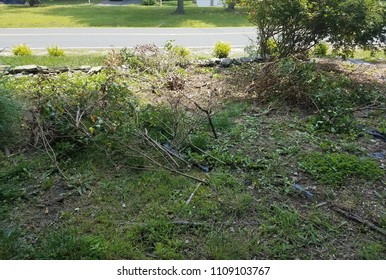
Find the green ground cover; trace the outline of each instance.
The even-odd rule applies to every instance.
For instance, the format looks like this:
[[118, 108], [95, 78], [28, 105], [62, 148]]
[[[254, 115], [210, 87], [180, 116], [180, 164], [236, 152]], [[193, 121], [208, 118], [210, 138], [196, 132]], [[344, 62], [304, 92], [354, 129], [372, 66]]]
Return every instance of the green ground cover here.
[[[385, 160], [379, 153], [386, 153], [386, 143], [368, 134], [369, 129], [385, 133], [385, 91], [382, 65], [359, 66], [328, 59], [313, 64], [290, 59], [264, 65], [250, 64], [228, 68], [201, 68], [187, 64], [187, 58], [161, 53], [154, 49], [140, 48], [134, 53], [128, 51], [107, 55], [106, 62], [109, 68], [98, 74], [67, 73], [54, 76], [0, 77], [0, 147], [9, 149], [8, 155], [0, 152], [0, 259], [385, 259], [385, 239], [381, 232], [386, 230], [385, 208]], [[336, 208], [372, 223], [378, 230], [349, 219], [335, 210]], [[123, 63], [128, 66], [124, 72], [114, 67]], [[295, 188], [294, 183], [306, 189], [308, 193]]]
[[185, 15], [174, 15], [175, 7], [167, 5], [161, 7], [155, 6], [127, 5], [129, 6], [99, 6], [95, 4], [64, 4], [56, 2], [52, 4], [37, 7], [9, 6], [4, 5], [0, 6], [0, 28], [22, 28], [45, 27], [49, 28], [56, 27], [230, 27], [247, 26], [251, 24], [238, 12], [228, 12], [223, 8], [201, 8], [189, 5], [185, 7], [186, 11]]
[[20, 66], [25, 65], [30, 65], [53, 66], [61, 66], [65, 65], [69, 67], [80, 66], [84, 65], [95, 66], [103, 65], [106, 55], [104, 54], [70, 54], [63, 57], [53, 57], [46, 55], [17, 56], [0, 56], [0, 65]]

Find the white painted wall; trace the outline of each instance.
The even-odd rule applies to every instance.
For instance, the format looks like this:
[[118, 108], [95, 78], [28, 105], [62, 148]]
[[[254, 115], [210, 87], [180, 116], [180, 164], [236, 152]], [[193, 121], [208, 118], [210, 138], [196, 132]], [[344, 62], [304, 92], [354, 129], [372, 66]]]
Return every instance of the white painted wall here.
[[198, 8], [199, 7], [208, 7], [212, 6], [211, 3], [213, 3], [213, 6], [222, 6], [223, 4], [221, 0], [196, 0]]

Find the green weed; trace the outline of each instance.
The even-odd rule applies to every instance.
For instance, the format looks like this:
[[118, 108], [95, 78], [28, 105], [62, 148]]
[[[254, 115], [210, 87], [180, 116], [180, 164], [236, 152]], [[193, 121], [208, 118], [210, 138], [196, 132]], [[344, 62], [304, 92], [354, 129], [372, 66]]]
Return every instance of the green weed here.
[[21, 108], [17, 101], [16, 101], [14, 97], [9, 94], [7, 89], [4, 87], [5, 79], [4, 82], [0, 72], [0, 149], [4, 145], [11, 145], [16, 142], [16, 136], [20, 130], [20, 126]]
[[178, 240], [176, 236], [177, 234], [175, 226], [166, 219], [160, 218], [156, 220], [151, 220], [147, 221], [145, 225], [134, 226], [129, 233], [131, 242], [137, 246], [141, 247], [141, 251], [149, 252], [150, 254], [154, 254], [155, 259], [182, 259], [181, 250], [183, 243], [182, 241]]
[[311, 177], [320, 182], [327, 185], [342, 185], [347, 182], [347, 180], [355, 178], [368, 180], [371, 181], [375, 181], [380, 179], [384, 176], [384, 172], [374, 160], [369, 158], [364, 158], [362, 159], [356, 156], [343, 153], [335, 153], [321, 154], [317, 152], [313, 152], [302, 159], [300, 163], [300, 168], [311, 175]]
[[47, 48], [47, 53], [48, 51], [49, 56], [58, 57], [64, 56], [65, 54], [64, 49], [59, 48], [57, 45], [53, 45], [55, 46], [51, 46]]
[[58, 66], [77, 67], [85, 65], [94, 66], [98, 66], [103, 65], [106, 58], [106, 56], [102, 54], [69, 54], [65, 56], [50, 56], [42, 55], [20, 56], [2, 56], [1, 59], [2, 64], [10, 65], [14, 67], [24, 65], [39, 65], [51, 67], [54, 66]]
[[385, 256], [385, 246], [386, 244], [383, 242], [368, 242], [364, 244], [363, 244], [359, 252], [359, 256], [361, 259], [370, 260], [383, 260]]
[[0, 259], [3, 260], [7, 260], [13, 259], [15, 258], [15, 254], [18, 250], [18, 237], [15, 232], [10, 232], [0, 231]]
[[24, 44], [19, 44], [21, 45], [14, 46], [12, 49], [12, 53], [16, 56], [29, 56], [33, 54], [33, 52], [31, 48], [28, 45]]
[[106, 253], [106, 248], [105, 241], [101, 238], [96, 236], [80, 234], [75, 228], [67, 228], [53, 234], [47, 235], [47, 237], [43, 239], [41, 243], [34, 252], [36, 259], [61, 259], [70, 260], [93, 259], [105, 259]]
[[313, 54], [316, 56], [321, 57], [326, 56], [329, 48], [329, 45], [326, 43], [320, 43], [316, 45], [315, 46], [313, 49]]
[[216, 43], [214, 47], [214, 51], [213, 52], [215, 57], [220, 58], [225, 58], [229, 56], [231, 50], [231, 46], [230, 43], [220, 41]]

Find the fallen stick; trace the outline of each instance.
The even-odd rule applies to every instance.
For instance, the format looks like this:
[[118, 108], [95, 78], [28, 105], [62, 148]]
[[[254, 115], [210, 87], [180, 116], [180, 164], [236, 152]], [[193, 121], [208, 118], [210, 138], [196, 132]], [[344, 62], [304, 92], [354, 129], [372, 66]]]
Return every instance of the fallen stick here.
[[191, 201], [193, 197], [198, 190], [202, 184], [201, 181], [194, 190], [186, 202], [186, 205], [188, 205]]
[[152, 163], [159, 167], [169, 171], [183, 176], [204, 184], [207, 185], [208, 183], [207, 181], [190, 175], [186, 173], [181, 172], [175, 169], [164, 165], [152, 158], [148, 155], [142, 151], [132, 147], [116, 139], [121, 145], [127, 148], [137, 154], [140, 155], [151, 162]]
[[343, 210], [335, 206], [334, 206], [330, 208], [330, 209], [347, 218], [348, 219], [367, 226], [371, 229], [385, 236], [386, 236], [386, 232], [384, 229], [380, 228], [372, 223], [363, 219], [356, 215]]
[[[166, 223], [170, 225], [185, 226], [215, 226], [219, 225], [232, 226], [240, 226], [238, 225], [245, 226], [257, 226], [261, 224], [259, 223], [254, 221], [248, 222], [216, 222], [212, 223], [203, 221], [204, 222], [200, 222], [181, 220], [174, 220]], [[136, 226], [149, 226], [149, 223], [143, 222], [124, 222], [119, 224], [121, 225]]]

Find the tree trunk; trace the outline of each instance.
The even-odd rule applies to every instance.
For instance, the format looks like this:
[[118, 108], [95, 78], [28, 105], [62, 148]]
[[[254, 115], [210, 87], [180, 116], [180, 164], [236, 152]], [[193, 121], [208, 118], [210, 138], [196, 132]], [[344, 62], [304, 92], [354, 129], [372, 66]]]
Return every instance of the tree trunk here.
[[231, 3], [229, 4], [228, 5], [227, 10], [230, 11], [234, 11], [235, 9], [235, 3]]
[[184, 5], [184, 0], [178, 0], [176, 12], [176, 14], [185, 14]]

